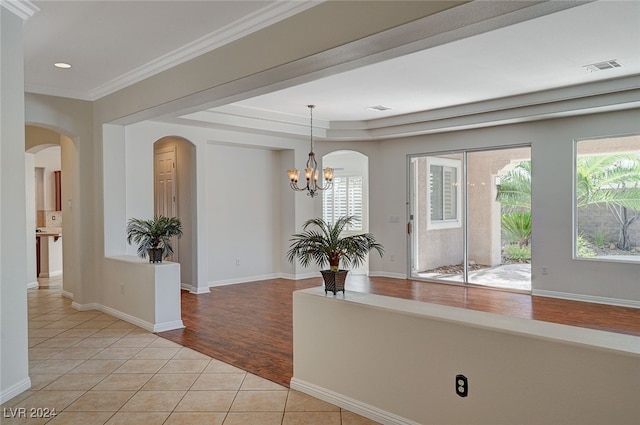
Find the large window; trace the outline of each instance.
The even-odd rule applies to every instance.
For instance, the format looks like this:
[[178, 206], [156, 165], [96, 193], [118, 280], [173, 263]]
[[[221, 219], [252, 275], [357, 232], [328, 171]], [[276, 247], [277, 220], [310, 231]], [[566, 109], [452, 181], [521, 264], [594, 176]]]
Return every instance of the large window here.
[[428, 162], [429, 212], [429, 228], [443, 228], [460, 227], [461, 202], [460, 201], [461, 193], [459, 189], [459, 185], [461, 170], [461, 161], [452, 159], [429, 157]]
[[335, 176], [332, 189], [326, 190], [323, 194], [323, 218], [328, 222], [332, 223], [341, 216], [354, 216], [358, 219], [346, 230], [357, 231], [361, 231], [363, 222], [363, 176]]
[[602, 260], [627, 261], [640, 262], [640, 135], [584, 140], [576, 142], [575, 181], [575, 257], [584, 258]]

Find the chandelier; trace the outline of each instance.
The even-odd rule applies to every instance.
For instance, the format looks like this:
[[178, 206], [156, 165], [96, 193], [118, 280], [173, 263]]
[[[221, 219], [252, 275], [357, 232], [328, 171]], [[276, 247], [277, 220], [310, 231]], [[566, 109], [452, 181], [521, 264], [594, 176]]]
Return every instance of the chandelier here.
[[305, 174], [306, 182], [306, 186], [301, 188], [298, 186], [299, 170], [296, 169], [286, 170], [290, 180], [290, 187], [296, 191], [302, 191], [306, 190], [308, 196], [313, 197], [320, 191], [326, 190], [332, 187], [333, 173], [333, 169], [328, 167], [323, 170], [325, 185], [318, 185], [319, 173], [318, 166], [313, 149], [313, 109], [316, 105], [307, 105], [310, 111], [310, 148], [309, 157], [306, 163]]

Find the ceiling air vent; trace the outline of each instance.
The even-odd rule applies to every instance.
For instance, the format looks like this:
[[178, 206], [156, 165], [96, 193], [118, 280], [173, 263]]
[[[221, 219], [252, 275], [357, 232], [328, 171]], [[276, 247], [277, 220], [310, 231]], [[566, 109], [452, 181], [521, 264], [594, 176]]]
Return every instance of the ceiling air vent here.
[[622, 66], [618, 61], [614, 59], [615, 60], [611, 60], [592, 64], [583, 66], [588, 72], [598, 72], [598, 71], [622, 67]]

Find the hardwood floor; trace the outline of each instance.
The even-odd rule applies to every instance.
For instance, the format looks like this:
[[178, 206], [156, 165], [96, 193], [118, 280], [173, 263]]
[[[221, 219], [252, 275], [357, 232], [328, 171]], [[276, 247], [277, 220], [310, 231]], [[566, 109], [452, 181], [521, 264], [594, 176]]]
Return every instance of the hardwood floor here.
[[[288, 387], [293, 371], [292, 312], [292, 293], [297, 290], [321, 285], [323, 280], [319, 277], [297, 281], [277, 279], [212, 288], [209, 294], [194, 295], [182, 290], [182, 313], [185, 329], [163, 332], [158, 335], [275, 382]], [[545, 321], [640, 336], [640, 309], [596, 304], [534, 296], [482, 288], [458, 286], [412, 280], [359, 276], [350, 276], [347, 282], [347, 290], [383, 295], [500, 314], [515, 317]]]

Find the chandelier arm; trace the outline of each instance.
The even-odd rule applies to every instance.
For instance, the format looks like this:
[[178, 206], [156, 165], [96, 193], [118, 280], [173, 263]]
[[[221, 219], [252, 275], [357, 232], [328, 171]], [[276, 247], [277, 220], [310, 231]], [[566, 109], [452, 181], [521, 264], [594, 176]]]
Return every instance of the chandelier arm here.
[[304, 187], [300, 188], [297, 183], [292, 181], [290, 184], [291, 189], [295, 190], [296, 191], [301, 191], [308, 190], [309, 188], [308, 184]]

